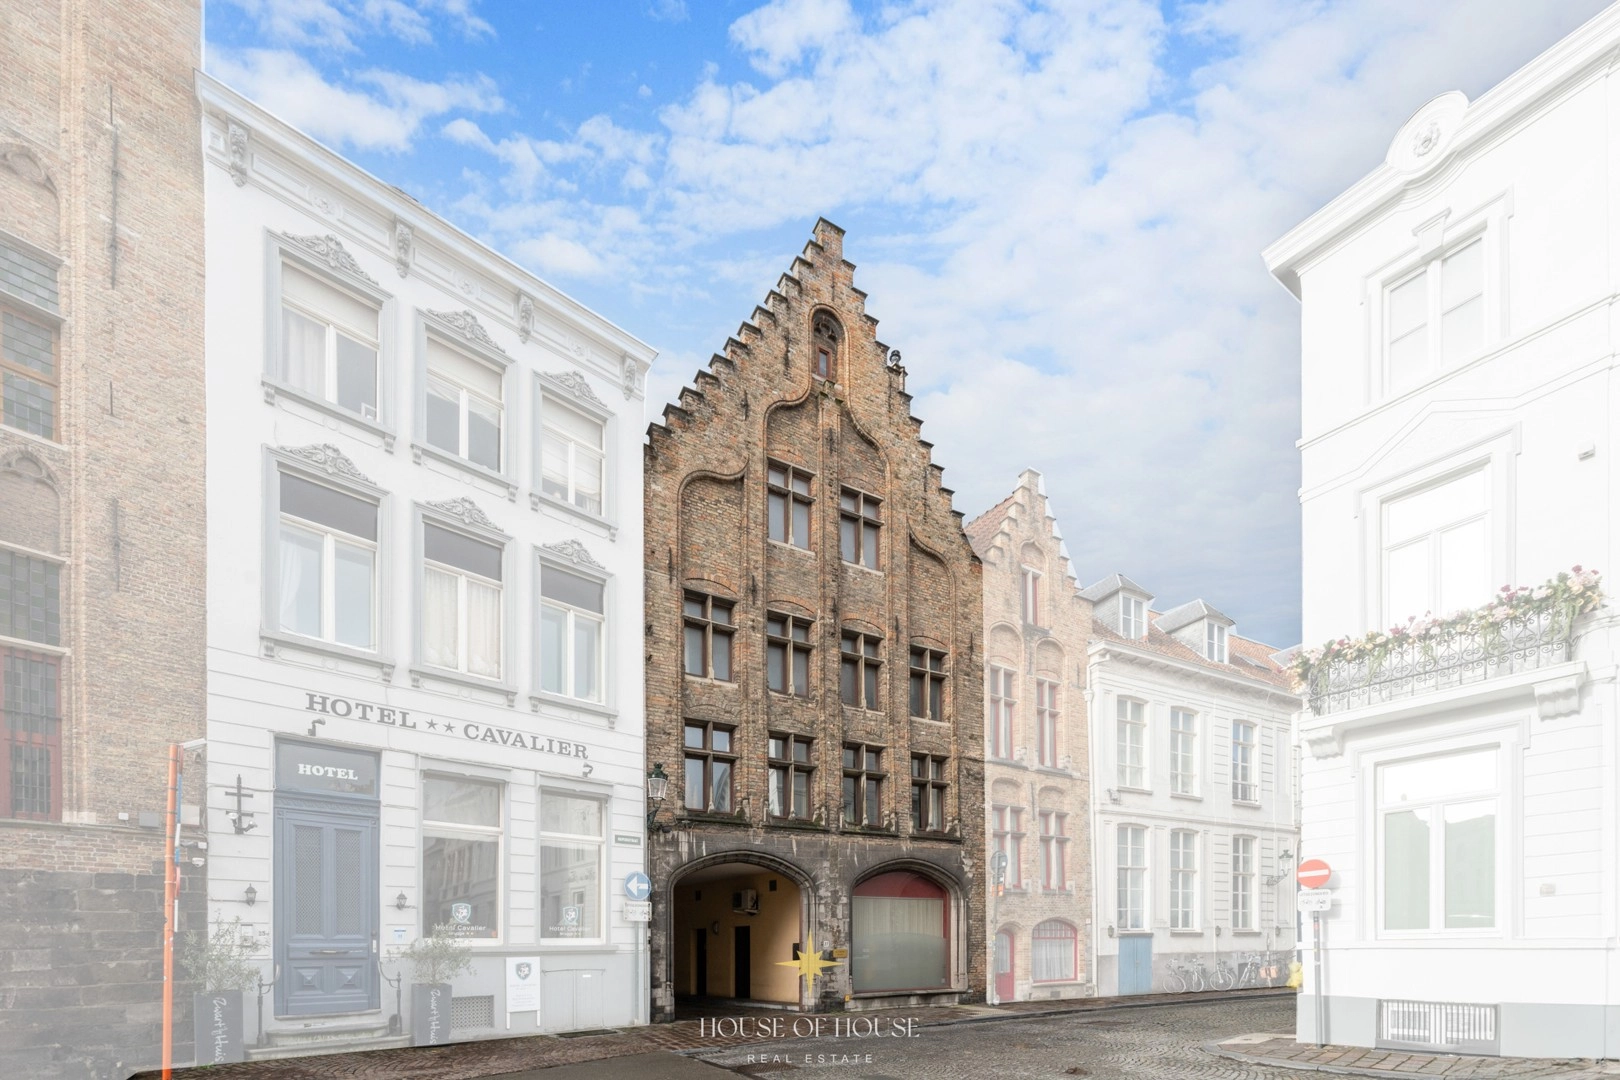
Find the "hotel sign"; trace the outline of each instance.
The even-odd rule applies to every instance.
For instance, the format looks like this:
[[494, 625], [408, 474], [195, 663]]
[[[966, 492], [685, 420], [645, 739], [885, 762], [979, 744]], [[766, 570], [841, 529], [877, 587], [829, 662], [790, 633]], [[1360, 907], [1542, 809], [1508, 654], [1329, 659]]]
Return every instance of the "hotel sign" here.
[[588, 759], [587, 744], [553, 738], [492, 724], [452, 721], [393, 707], [312, 692], [305, 692], [305, 712], [412, 730], [456, 740], [486, 744], [580, 760]]

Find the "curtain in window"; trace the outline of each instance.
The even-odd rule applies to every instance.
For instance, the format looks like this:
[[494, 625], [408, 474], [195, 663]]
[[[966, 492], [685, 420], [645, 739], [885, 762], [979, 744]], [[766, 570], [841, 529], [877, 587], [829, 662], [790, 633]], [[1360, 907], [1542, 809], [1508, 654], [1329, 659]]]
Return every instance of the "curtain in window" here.
[[938, 988], [948, 985], [947, 946], [944, 929], [945, 907], [944, 899], [856, 896], [852, 898], [852, 936], [856, 946], [852, 960], [852, 975], [856, 992]]
[[573, 656], [574, 676], [573, 696], [596, 701], [600, 696], [598, 673], [600, 668], [600, 648], [601, 624], [587, 617], [574, 615], [574, 652]]
[[1075, 979], [1076, 933], [1073, 927], [1057, 921], [1047, 921], [1034, 928], [1032, 947], [1032, 980], [1037, 981], [1067, 981]]
[[566, 677], [567, 612], [549, 605], [542, 605], [540, 620], [540, 681], [542, 691], [562, 694], [567, 692]]
[[335, 546], [335, 637], [339, 643], [365, 649], [373, 648], [373, 606], [374, 552], [338, 542]]
[[468, 671], [472, 674], [493, 678], [501, 676], [501, 590], [469, 579], [466, 586], [467, 597]]
[[325, 377], [326, 325], [308, 318], [297, 312], [283, 308], [283, 328], [284, 378], [291, 385], [314, 395], [326, 397]]
[[283, 526], [280, 533], [279, 600], [279, 623], [282, 630], [313, 637], [321, 635], [321, 568], [323, 543], [320, 537]]
[[426, 663], [440, 667], [459, 668], [457, 600], [457, 576], [431, 568], [425, 570], [422, 626], [423, 658]]

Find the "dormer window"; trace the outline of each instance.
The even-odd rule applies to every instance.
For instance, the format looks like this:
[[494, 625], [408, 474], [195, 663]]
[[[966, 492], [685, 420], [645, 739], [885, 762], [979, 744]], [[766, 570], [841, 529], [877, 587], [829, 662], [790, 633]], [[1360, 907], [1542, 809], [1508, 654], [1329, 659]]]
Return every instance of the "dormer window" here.
[[1214, 662], [1223, 664], [1228, 662], [1228, 627], [1214, 622], [1207, 622], [1206, 627], [1206, 637], [1205, 654], [1207, 659]]
[[836, 381], [838, 343], [841, 336], [841, 329], [837, 321], [829, 314], [821, 313], [816, 316], [813, 324], [812, 347], [812, 370], [816, 377], [830, 381]]
[[1130, 639], [1138, 639], [1144, 636], [1146, 631], [1145, 608], [1144, 601], [1140, 598], [1127, 595], [1120, 595], [1120, 627], [1122, 635]]

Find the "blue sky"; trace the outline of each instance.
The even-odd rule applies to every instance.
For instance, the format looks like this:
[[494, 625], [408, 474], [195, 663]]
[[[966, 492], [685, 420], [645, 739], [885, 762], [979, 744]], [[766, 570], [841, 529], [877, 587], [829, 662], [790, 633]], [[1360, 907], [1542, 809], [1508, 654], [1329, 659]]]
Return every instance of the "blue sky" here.
[[1399, 124], [1427, 99], [1454, 88], [1475, 97], [1605, 6], [1591, 0], [1210, 0], [1188, 4], [1136, 0], [590, 0], [207, 0], [208, 70], [660, 349], [648, 396], [650, 420], [737, 327], [802, 247], [818, 215], [839, 223], [883, 341], [904, 353], [915, 407], [961, 510], [973, 517], [1011, 489], [1021, 468], [1040, 469], [1083, 585], [1118, 569], [1156, 593], [1161, 609], [1201, 596], [1237, 620], [1239, 632], [1282, 646], [1299, 637], [1297, 305], [1263, 271], [1259, 250], [1377, 164]]

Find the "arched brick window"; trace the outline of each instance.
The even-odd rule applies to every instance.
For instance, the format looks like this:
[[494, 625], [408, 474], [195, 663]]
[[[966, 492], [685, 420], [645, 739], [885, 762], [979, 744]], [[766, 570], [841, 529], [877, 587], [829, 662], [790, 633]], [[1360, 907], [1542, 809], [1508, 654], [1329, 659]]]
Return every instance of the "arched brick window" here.
[[1037, 982], [1074, 981], [1077, 977], [1077, 961], [1078, 939], [1075, 927], [1061, 920], [1053, 919], [1038, 924], [1032, 932], [1032, 981]]
[[811, 365], [813, 374], [822, 379], [836, 382], [839, 345], [843, 337], [841, 325], [829, 314], [822, 312], [815, 315], [813, 322]]

